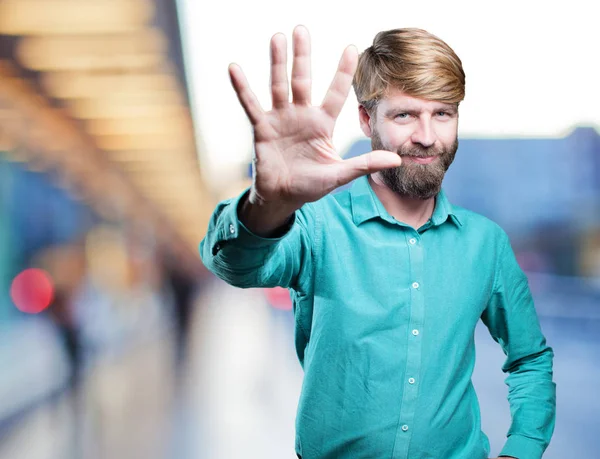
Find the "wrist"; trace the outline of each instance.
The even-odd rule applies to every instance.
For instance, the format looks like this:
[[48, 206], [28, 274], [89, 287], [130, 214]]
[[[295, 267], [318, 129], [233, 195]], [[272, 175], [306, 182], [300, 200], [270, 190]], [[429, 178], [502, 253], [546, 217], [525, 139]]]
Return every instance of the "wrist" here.
[[240, 202], [238, 209], [238, 217], [243, 224], [252, 232], [257, 235], [263, 237], [278, 237], [284, 234], [288, 224], [295, 211], [301, 207], [278, 201], [263, 201], [251, 192]]

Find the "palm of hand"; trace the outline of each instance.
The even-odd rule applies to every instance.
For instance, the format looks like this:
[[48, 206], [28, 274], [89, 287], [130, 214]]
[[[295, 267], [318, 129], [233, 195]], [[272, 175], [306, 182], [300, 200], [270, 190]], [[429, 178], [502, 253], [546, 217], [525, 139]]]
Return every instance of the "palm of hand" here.
[[[317, 200], [337, 186], [338, 182], [336, 175], [340, 172], [335, 167], [341, 160], [333, 145], [331, 138], [335, 120], [322, 112], [319, 108], [311, 106], [292, 107], [267, 114], [267, 126], [257, 126], [255, 130], [255, 156], [256, 192], [263, 199], [268, 201], [276, 199], [292, 200], [296, 196], [303, 196], [306, 202]], [[273, 195], [273, 190], [277, 190], [277, 195]]]

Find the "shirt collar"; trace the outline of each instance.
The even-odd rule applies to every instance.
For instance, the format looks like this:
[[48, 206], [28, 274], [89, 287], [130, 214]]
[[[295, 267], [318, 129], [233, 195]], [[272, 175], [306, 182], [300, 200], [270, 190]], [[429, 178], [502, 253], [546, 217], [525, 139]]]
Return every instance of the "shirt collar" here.
[[[393, 221], [381, 202], [371, 187], [368, 180], [368, 176], [363, 176], [356, 179], [352, 185], [350, 191], [353, 221], [357, 226], [370, 219], [378, 217], [389, 221]], [[449, 218], [458, 226], [463, 226], [453, 207], [447, 198], [444, 191], [441, 189], [436, 198], [436, 202], [431, 221], [434, 226], [438, 226], [446, 222]]]

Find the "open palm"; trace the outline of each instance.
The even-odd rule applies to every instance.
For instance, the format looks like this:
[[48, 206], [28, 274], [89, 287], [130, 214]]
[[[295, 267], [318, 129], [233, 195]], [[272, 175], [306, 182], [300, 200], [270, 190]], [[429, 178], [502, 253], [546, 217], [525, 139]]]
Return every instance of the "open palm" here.
[[336, 188], [359, 176], [400, 165], [401, 161], [397, 153], [377, 151], [343, 161], [333, 146], [332, 137], [335, 122], [349, 93], [358, 58], [356, 49], [350, 46], [344, 51], [334, 78], [322, 104], [318, 106], [311, 105], [310, 39], [307, 29], [300, 26], [293, 31], [293, 52], [294, 56], [291, 81], [292, 103], [289, 99], [286, 41], [284, 34], [276, 34], [271, 41], [271, 80], [272, 110], [265, 112], [252, 92], [242, 71], [237, 65], [231, 65], [229, 70], [233, 86], [254, 130], [254, 180], [249, 200], [256, 202], [280, 202], [298, 209], [303, 203], [317, 200]]

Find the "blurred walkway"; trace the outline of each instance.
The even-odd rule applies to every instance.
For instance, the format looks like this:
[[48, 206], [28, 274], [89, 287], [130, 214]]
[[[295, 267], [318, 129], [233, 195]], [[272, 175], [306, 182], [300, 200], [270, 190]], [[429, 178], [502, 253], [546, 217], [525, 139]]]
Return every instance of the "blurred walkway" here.
[[237, 457], [294, 458], [294, 419], [302, 375], [294, 353], [292, 334], [293, 321], [290, 313], [271, 310], [260, 290], [240, 291], [218, 282], [208, 288], [199, 300], [195, 316], [187, 366], [177, 376], [172, 336], [166, 335], [132, 349], [124, 355], [110, 357], [101, 362], [87, 377], [79, 401], [71, 394], [45, 404], [13, 425], [5, 438], [0, 437], [0, 459], [11, 459], [200, 458], [233, 458]]
[[[4, 459], [89, 459], [119, 458], [234, 459], [238, 458], [293, 459], [295, 409], [301, 385], [302, 373], [293, 349], [293, 321], [290, 313], [275, 310], [267, 305], [260, 290], [238, 290], [216, 282], [207, 288], [200, 299], [194, 320], [189, 363], [178, 379], [174, 370], [172, 339], [166, 335], [102, 362], [88, 379], [79, 406], [74, 408], [73, 397], [67, 397], [38, 409], [14, 426], [6, 438], [0, 440], [0, 457]], [[556, 353], [555, 370], [559, 396], [558, 422], [555, 435], [545, 459], [596, 457], [600, 446], [600, 319], [542, 317], [542, 327]], [[498, 345], [492, 341], [484, 327], [477, 329], [478, 362], [474, 379], [482, 407], [483, 428], [490, 437], [493, 455], [498, 453], [510, 420], [503, 375], [500, 370], [504, 357]]]

